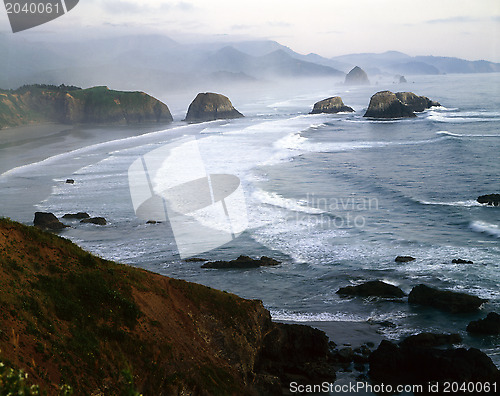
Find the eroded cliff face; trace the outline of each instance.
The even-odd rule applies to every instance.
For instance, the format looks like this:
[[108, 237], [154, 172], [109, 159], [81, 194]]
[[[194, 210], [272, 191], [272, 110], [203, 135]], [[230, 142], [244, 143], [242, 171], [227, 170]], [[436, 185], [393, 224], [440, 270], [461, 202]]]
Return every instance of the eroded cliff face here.
[[0, 218], [0, 360], [27, 371], [29, 380], [47, 390], [49, 395], [59, 394], [59, 383], [71, 385], [76, 394], [125, 394], [131, 387], [145, 395], [251, 395], [280, 394], [292, 378], [303, 383], [335, 380], [335, 370], [329, 362], [328, 340], [323, 332], [306, 326], [275, 324], [261, 301], [243, 299], [232, 294], [111, 262], [93, 256], [66, 240], [32, 227], [28, 227]]
[[160, 122], [167, 123], [173, 120], [167, 105], [143, 92], [127, 92], [111, 90], [106, 87], [97, 87], [86, 89], [79, 89], [75, 87], [33, 85], [35, 86], [26, 86], [14, 91], [0, 91], [0, 128], [9, 127], [41, 122], [54, 122], [70, 124], [130, 124], [146, 122]]

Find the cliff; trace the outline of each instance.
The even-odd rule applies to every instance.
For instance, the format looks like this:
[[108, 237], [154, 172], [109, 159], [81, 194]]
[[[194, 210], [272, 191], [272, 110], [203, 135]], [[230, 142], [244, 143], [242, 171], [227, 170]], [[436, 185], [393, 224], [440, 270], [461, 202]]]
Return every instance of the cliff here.
[[192, 122], [199, 122], [210, 121], [220, 119], [231, 119], [244, 117], [241, 113], [234, 108], [229, 98], [223, 95], [215, 93], [199, 93], [197, 96], [189, 106], [185, 121]]
[[142, 92], [127, 92], [111, 90], [106, 87], [97, 87], [86, 89], [81, 89], [77, 87], [41, 85], [28, 85], [15, 90], [0, 90], [0, 128], [10, 127], [41, 122], [54, 122], [68, 124], [131, 124], [145, 122], [172, 122], [172, 116], [167, 106], [158, 100]]
[[61, 383], [70, 386], [76, 394], [134, 394], [138, 391], [145, 395], [236, 395], [279, 394], [292, 378], [299, 378], [301, 382], [333, 380], [336, 374], [328, 362], [328, 339], [321, 331], [306, 326], [274, 324], [261, 301], [241, 299], [235, 295], [104, 260], [87, 253], [69, 241], [54, 235], [4, 219], [0, 220], [0, 360], [5, 366], [25, 370], [30, 382], [39, 385], [51, 395], [58, 394]]

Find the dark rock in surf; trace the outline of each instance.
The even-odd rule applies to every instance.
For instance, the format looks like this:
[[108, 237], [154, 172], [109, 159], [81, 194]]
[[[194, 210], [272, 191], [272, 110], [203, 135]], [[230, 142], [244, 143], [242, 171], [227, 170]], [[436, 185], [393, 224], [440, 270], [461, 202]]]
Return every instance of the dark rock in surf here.
[[487, 335], [496, 335], [500, 334], [500, 315], [494, 312], [490, 312], [486, 317], [486, 318], [475, 321], [470, 322], [467, 327], [467, 331], [470, 333], [480, 334]]
[[395, 262], [402, 262], [402, 263], [406, 262], [410, 262], [416, 260], [414, 257], [408, 256], [398, 256], [395, 258]]
[[199, 122], [210, 121], [220, 119], [231, 119], [245, 117], [241, 113], [234, 108], [229, 98], [223, 95], [215, 93], [199, 93], [190, 105], [186, 116], [185, 121], [190, 122]]
[[408, 299], [409, 303], [432, 307], [453, 313], [467, 313], [477, 311], [483, 303], [487, 302], [487, 300], [471, 295], [464, 293], [449, 291], [444, 291], [432, 288], [422, 284], [414, 287], [410, 293]]
[[453, 259], [452, 262], [454, 264], [474, 264], [474, 262], [469, 260], [466, 260], [458, 258], [459, 259]]
[[90, 216], [88, 213], [82, 212], [77, 212], [79, 213], [70, 214], [66, 214], [61, 218], [66, 219], [76, 219], [78, 220], [90, 218]]
[[401, 343], [401, 345], [415, 347], [437, 347], [447, 345], [452, 345], [461, 343], [463, 341], [462, 337], [458, 334], [448, 334], [426, 333], [421, 333], [419, 334], [410, 336], [404, 339]]
[[280, 262], [269, 257], [263, 256], [259, 259], [253, 259], [247, 256], [240, 255], [237, 259], [230, 261], [222, 261], [208, 262], [203, 264], [201, 268], [229, 269], [239, 269], [256, 268], [264, 266], [275, 266], [281, 264]]
[[345, 105], [340, 97], [336, 96], [336, 97], [327, 98], [314, 104], [313, 110], [309, 113], [312, 114], [328, 113], [351, 112], [355, 111], [350, 107]]
[[500, 194], [490, 194], [486, 195], [478, 196], [477, 201], [482, 204], [486, 204], [490, 206], [500, 206]]
[[388, 91], [380, 91], [373, 95], [370, 100], [369, 106], [364, 116], [364, 117], [385, 119], [390, 118], [407, 118], [416, 117], [416, 116], [411, 108], [400, 101], [395, 93]]
[[409, 107], [412, 111], [417, 112], [421, 112], [429, 108], [436, 106], [440, 106], [440, 102], [433, 101], [428, 98], [424, 96], [419, 96], [411, 92], [397, 92], [395, 95], [401, 102]]
[[349, 286], [341, 288], [337, 291], [337, 294], [346, 295], [368, 297], [373, 296], [377, 297], [390, 298], [394, 297], [399, 298], [404, 297], [405, 294], [399, 287], [377, 280], [371, 281], [355, 286]]
[[48, 231], [59, 231], [67, 227], [69, 227], [60, 222], [54, 214], [45, 212], [36, 212], [33, 223], [35, 227]]
[[364, 70], [357, 66], [356, 66], [346, 75], [345, 80], [345, 84], [348, 85], [370, 85], [370, 82], [366, 73]]
[[106, 219], [103, 217], [95, 217], [93, 218], [89, 218], [81, 220], [80, 223], [89, 223], [102, 226], [106, 225], [107, 223]]
[[[474, 382], [497, 382], [500, 378], [500, 372], [492, 361], [486, 354], [475, 348], [466, 349], [462, 348], [445, 350], [413, 345], [403, 342], [399, 346], [385, 339], [369, 357], [370, 369], [369, 374], [374, 382], [395, 385], [411, 384], [415, 385], [422, 384], [425, 390], [430, 382], [439, 382], [439, 389], [443, 390], [443, 382], [469, 383]], [[471, 394], [469, 393], [453, 393], [457, 394]]]
[[75, 182], [75, 180], [73, 179], [67, 179], [66, 182], [66, 184], [74, 184]]

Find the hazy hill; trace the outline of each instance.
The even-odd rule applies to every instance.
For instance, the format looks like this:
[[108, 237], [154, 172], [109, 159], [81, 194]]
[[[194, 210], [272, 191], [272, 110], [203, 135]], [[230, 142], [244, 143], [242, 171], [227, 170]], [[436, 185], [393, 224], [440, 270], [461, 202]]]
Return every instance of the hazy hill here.
[[[236, 395], [281, 394], [281, 386], [289, 376], [304, 381], [308, 375], [311, 381], [334, 380], [335, 374], [327, 363], [328, 341], [324, 333], [306, 326], [273, 324], [261, 301], [243, 299], [231, 294], [188, 282], [177, 280], [94, 257], [69, 241], [51, 234], [4, 219], [0, 219], [0, 362], [10, 367], [26, 370], [30, 383], [40, 384], [51, 395], [59, 394], [59, 384], [72, 386], [75, 395], [103, 394], [108, 395], [135, 395], [135, 389], [146, 395]], [[323, 373], [317, 378], [314, 367]]]
[[168, 108], [165, 104], [142, 92], [127, 92], [110, 90], [106, 87], [97, 87], [86, 89], [81, 89], [77, 87], [37, 85], [27, 85], [15, 90], [0, 90], [0, 128], [22, 125], [38, 122], [55, 122], [69, 124], [92, 123], [97, 124], [102, 123], [107, 124], [124, 123], [128, 124], [146, 122], [172, 122], [172, 117]]

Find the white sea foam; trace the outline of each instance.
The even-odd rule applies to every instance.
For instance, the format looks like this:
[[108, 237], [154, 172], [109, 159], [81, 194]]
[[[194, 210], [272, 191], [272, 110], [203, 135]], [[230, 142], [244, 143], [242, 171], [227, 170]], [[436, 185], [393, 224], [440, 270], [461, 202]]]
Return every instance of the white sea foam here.
[[326, 312], [318, 313], [303, 313], [291, 312], [284, 310], [271, 310], [271, 316], [273, 320], [280, 321], [307, 322], [365, 322], [368, 318], [353, 314], [341, 313], [343, 312], [333, 313]]
[[467, 200], [465, 201], [454, 201], [450, 202], [430, 201], [417, 201], [420, 203], [426, 205], [436, 205], [446, 206], [467, 207], [471, 207], [484, 206], [486, 205], [481, 204], [475, 200]]
[[261, 189], [258, 189], [253, 192], [252, 196], [256, 199], [263, 203], [292, 211], [301, 212], [311, 214], [321, 214], [325, 212], [317, 208], [308, 206], [308, 203], [302, 200], [298, 200], [285, 198], [279, 194], [274, 192], [268, 192]]
[[435, 134], [461, 138], [500, 138], [500, 134], [461, 134], [453, 133], [446, 131], [439, 131]]
[[498, 225], [485, 222], [481, 221], [475, 221], [470, 224], [470, 228], [474, 231], [491, 235], [495, 237], [500, 238], [500, 226]]

